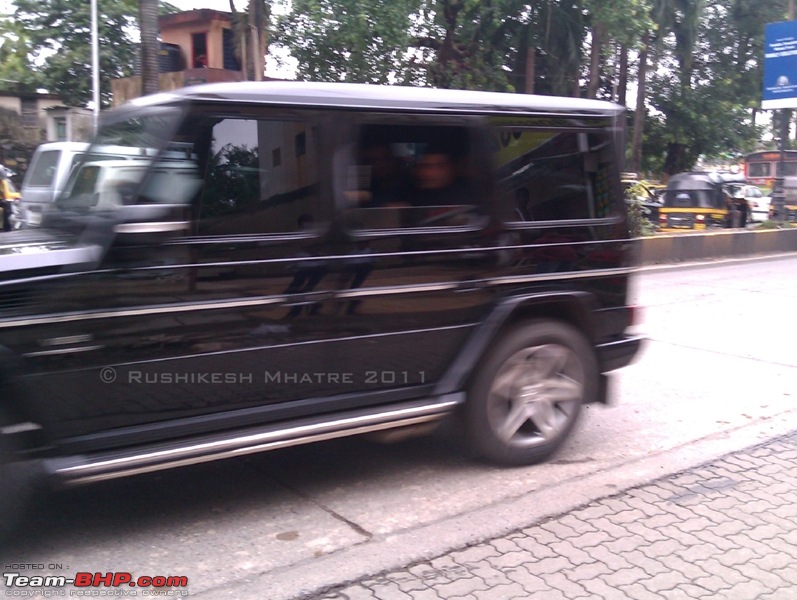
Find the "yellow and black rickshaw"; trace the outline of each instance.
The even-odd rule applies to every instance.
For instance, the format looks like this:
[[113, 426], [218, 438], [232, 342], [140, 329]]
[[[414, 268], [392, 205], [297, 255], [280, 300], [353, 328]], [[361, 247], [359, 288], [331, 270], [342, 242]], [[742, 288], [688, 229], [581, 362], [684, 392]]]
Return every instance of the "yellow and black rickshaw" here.
[[679, 173], [671, 177], [662, 196], [663, 204], [659, 211], [659, 223], [661, 231], [703, 230], [711, 228], [723, 228], [732, 226], [733, 205], [723, 186], [731, 180], [721, 174], [708, 172]]

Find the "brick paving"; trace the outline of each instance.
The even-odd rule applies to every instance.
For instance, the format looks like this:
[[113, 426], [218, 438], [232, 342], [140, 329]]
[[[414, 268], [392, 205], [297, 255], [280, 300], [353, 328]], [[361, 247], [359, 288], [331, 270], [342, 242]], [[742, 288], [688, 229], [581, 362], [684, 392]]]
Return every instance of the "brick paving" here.
[[313, 595], [313, 600], [571, 600], [619, 599], [797, 600], [797, 432], [788, 435], [673, 476], [667, 477], [594, 502], [558, 517], [539, 522], [505, 536], [451, 552], [437, 558], [353, 582]]

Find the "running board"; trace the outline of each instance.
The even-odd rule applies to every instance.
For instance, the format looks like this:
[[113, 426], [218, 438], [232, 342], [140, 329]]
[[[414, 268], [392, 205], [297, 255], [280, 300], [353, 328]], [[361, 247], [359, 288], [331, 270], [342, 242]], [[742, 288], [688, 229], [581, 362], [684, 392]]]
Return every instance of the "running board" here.
[[111, 452], [47, 459], [44, 466], [62, 485], [75, 485], [129, 476], [293, 446], [354, 435], [432, 422], [449, 414], [465, 400], [462, 392], [439, 397], [431, 401], [398, 404], [383, 408], [377, 412], [349, 412], [330, 416], [328, 420], [315, 418], [187, 439], [183, 441], [154, 444]]

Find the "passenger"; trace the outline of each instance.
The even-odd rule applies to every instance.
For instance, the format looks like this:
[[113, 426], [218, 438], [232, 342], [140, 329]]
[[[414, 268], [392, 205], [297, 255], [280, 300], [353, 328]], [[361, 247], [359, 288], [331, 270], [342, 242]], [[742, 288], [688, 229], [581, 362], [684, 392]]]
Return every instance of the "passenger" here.
[[469, 192], [466, 184], [459, 176], [457, 165], [453, 157], [448, 153], [436, 147], [430, 147], [416, 162], [413, 171], [415, 187], [410, 203], [415, 206], [440, 206], [469, 204]]

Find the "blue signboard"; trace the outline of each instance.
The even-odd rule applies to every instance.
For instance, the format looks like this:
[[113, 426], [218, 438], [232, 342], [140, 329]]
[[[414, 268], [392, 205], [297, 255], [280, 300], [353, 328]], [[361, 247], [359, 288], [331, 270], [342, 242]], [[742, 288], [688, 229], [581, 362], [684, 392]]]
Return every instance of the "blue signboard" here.
[[764, 79], [762, 101], [762, 109], [797, 108], [797, 20], [767, 24], [765, 32], [765, 46]]

